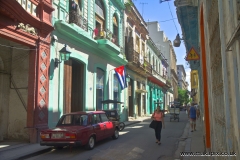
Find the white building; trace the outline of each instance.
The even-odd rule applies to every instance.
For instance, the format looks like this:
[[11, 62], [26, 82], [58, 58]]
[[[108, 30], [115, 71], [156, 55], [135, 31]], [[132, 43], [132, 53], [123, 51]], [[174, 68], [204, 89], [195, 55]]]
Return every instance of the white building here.
[[188, 83], [186, 81], [186, 73], [183, 65], [177, 65], [177, 69], [178, 83], [178, 87], [182, 89], [188, 89], [187, 86], [188, 88]]
[[[168, 39], [164, 32], [160, 30], [160, 24], [156, 21], [152, 21], [154, 22], [147, 22], [147, 26], [149, 33], [149, 35], [157, 47], [163, 55], [163, 56], [168, 63], [169, 67], [167, 69], [167, 78], [172, 84], [171, 75], [171, 59], [170, 48], [170, 44]], [[172, 102], [174, 99], [175, 98], [173, 93], [173, 88], [171, 89], [169, 93], [168, 91], [165, 97], [166, 106], [169, 105], [169, 102]], [[173, 86], [173, 84], [171, 85]]]

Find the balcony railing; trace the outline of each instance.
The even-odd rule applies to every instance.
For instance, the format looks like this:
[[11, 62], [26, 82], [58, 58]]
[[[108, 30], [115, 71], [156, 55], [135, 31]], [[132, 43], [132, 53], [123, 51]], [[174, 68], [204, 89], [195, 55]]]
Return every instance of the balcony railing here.
[[160, 75], [159, 76], [161, 75], [154, 69], [152, 69], [152, 73], [156, 75]]
[[111, 31], [107, 30], [106, 32], [104, 31], [100, 31], [98, 35], [95, 35], [94, 39], [98, 40], [99, 39], [107, 39], [113, 43], [117, 46], [120, 47], [118, 41], [118, 37], [114, 35]]
[[69, 23], [73, 23], [80, 27], [86, 31], [88, 31], [88, 21], [83, 17], [75, 11], [70, 11], [69, 14]]
[[147, 71], [152, 74], [152, 68], [150, 63], [145, 60], [144, 61], [144, 65]]
[[138, 66], [142, 68], [147, 72], [151, 74], [152, 74], [152, 69], [150, 63], [145, 60], [141, 59], [144, 61], [142, 62], [140, 62], [140, 54], [134, 50], [133, 49], [132, 53], [128, 53], [127, 56], [127, 58], [129, 62], [132, 62]]

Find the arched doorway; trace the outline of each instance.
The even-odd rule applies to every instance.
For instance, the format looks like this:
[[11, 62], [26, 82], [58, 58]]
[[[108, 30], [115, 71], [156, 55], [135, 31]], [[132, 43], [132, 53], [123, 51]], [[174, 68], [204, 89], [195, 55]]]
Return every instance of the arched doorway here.
[[64, 66], [64, 107], [63, 112], [66, 113], [74, 112], [78, 111], [82, 111], [84, 110], [83, 91], [84, 85], [83, 87], [84, 68], [84, 64], [79, 61], [76, 60], [72, 58], [67, 61], [65, 61]]

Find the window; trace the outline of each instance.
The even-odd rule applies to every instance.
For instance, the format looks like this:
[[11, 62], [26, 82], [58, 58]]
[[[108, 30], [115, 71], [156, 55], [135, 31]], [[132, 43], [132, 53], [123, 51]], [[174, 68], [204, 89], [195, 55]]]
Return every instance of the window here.
[[137, 89], [141, 89], [140, 84], [139, 80], [138, 82], [137, 80]]
[[[119, 99], [119, 82], [117, 77], [115, 73], [114, 76], [114, 100], [118, 101]], [[114, 109], [117, 109], [117, 105], [119, 104], [115, 103], [114, 104]]]
[[31, 14], [35, 16], [37, 16], [37, 9], [36, 11], [37, 6], [29, 0], [17, 0], [19, 4], [21, 4], [24, 9]]
[[143, 41], [142, 44], [142, 51], [141, 52], [144, 57], [145, 57], [145, 45]]
[[112, 41], [114, 44], [118, 44], [118, 34], [119, 36], [118, 29], [119, 31], [118, 26], [118, 20], [116, 15], [114, 15], [113, 18], [113, 32]]
[[105, 19], [105, 11], [104, 4], [102, 0], [96, 0], [95, 3], [95, 17], [96, 23], [95, 21], [96, 28], [92, 31], [94, 32], [93, 37], [95, 39], [99, 39], [104, 38], [106, 37], [105, 33], [106, 35], [105, 21], [106, 17]]
[[96, 124], [101, 123], [100, 114], [96, 114], [92, 115], [92, 124]]
[[135, 48], [136, 52], [140, 53], [140, 41], [138, 36], [136, 34], [136, 41]]
[[103, 19], [105, 19], [105, 12], [104, 5], [102, 0], [96, 0], [95, 3], [95, 11], [97, 15], [98, 13], [98, 17], [99, 16]]
[[97, 72], [96, 85], [96, 109], [98, 110], [102, 110], [103, 108], [102, 102], [104, 97], [104, 76], [105, 72], [100, 68], [97, 68]]
[[75, 115], [74, 118], [74, 124], [77, 125], [81, 125], [85, 126], [88, 125], [88, 115]]
[[73, 124], [73, 116], [71, 115], [67, 115], [63, 117], [62, 118], [60, 122], [60, 125], [69, 125]]
[[101, 117], [102, 122], [106, 122], [109, 121], [108, 116], [107, 118], [106, 114], [103, 114], [102, 112]]

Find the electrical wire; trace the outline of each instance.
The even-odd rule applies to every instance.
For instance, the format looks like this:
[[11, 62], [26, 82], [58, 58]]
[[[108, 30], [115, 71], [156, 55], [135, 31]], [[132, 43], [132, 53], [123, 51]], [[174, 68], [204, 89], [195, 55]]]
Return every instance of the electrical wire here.
[[176, 18], [171, 19], [162, 21], [160, 21], [158, 22], [163, 22], [170, 21], [174, 19], [178, 19]]
[[25, 50], [36, 50], [34, 49], [29, 49], [21, 48], [10, 46], [0, 44], [0, 46], [11, 48]]
[[174, 20], [172, 12], [170, 6], [168, 1], [168, 4], [169, 8], [172, 18], [172, 19], [174, 23], [175, 27], [177, 31], [177, 33], [179, 33]]

